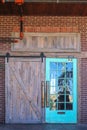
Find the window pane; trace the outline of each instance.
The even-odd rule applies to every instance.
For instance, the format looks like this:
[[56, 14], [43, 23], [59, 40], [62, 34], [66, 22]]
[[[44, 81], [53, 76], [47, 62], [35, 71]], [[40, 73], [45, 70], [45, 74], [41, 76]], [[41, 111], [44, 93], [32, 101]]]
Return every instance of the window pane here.
[[57, 95], [56, 94], [54, 95], [50, 95], [50, 110], [56, 110], [57, 109], [57, 105], [56, 104], [57, 100], [55, 99], [57, 99]]
[[64, 110], [64, 103], [58, 103], [58, 110]]
[[50, 86], [52, 87], [56, 87], [57, 85], [56, 86], [57, 80], [57, 72], [55, 71], [51, 71], [50, 74]]
[[66, 63], [66, 77], [69, 78], [73, 78], [73, 63], [69, 62], [70, 63]]
[[66, 102], [71, 102], [69, 103], [73, 102], [73, 98], [72, 95], [66, 95]]
[[58, 86], [62, 85], [63, 87], [65, 84], [65, 79], [58, 79]]
[[73, 80], [71, 79], [66, 79], [66, 89], [67, 93], [65, 94], [72, 94], [73, 92], [72, 93], [73, 87]]
[[58, 95], [58, 102], [64, 102], [65, 101], [64, 97], [65, 99], [64, 95]]
[[50, 62], [50, 69], [53, 70], [57, 70], [57, 62]]
[[57, 106], [56, 103], [52, 102], [50, 102], [50, 110], [57, 110]]
[[65, 63], [61, 63], [63, 62], [59, 63], [58, 64], [58, 78], [64, 78], [65, 76]]
[[71, 103], [66, 103], [66, 110], [73, 110], [73, 104]]

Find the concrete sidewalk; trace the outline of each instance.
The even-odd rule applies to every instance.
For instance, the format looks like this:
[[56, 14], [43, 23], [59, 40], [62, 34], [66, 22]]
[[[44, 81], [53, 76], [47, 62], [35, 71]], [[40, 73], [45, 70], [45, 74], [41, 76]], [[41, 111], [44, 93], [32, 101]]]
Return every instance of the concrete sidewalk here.
[[70, 125], [66, 124], [68, 125], [64, 124], [32, 124], [24, 125], [26, 124], [22, 125], [24, 124], [20, 125], [22, 124], [18, 125], [19, 124], [15, 125], [9, 124], [11, 125], [0, 125], [0, 130], [87, 130], [87, 125], [85, 124], [84, 126], [83, 124], [81, 125], [82, 124], [76, 125]]

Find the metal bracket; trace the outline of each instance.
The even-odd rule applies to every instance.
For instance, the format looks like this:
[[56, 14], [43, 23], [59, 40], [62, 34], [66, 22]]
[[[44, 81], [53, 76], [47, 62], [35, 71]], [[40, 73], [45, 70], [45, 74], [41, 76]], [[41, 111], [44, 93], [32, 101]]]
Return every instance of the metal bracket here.
[[43, 58], [45, 58], [46, 57], [42, 51], [40, 54], [40, 56], [42, 60], [43, 63]]
[[6, 54], [7, 60], [7, 64], [9, 61], [10, 53], [7, 52]]
[[21, 56], [23, 55], [19, 56], [16, 56], [12, 55], [12, 57], [8, 51], [5, 56], [0, 56], [1, 57], [6, 57], [7, 58], [7, 62], [9, 62], [9, 58], [13, 58], [13, 57], [17, 58], [20, 57], [18, 58], [22, 57], [33, 58], [41, 58], [42, 63], [43, 62], [43, 58], [45, 58], [46, 57], [42, 51], [39, 56]]

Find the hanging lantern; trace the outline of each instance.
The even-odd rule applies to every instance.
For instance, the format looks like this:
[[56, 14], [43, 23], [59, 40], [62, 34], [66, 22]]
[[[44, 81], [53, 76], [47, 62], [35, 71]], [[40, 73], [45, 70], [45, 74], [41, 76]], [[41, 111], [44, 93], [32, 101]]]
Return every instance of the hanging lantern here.
[[5, 0], [0, 1], [3, 3], [5, 3]]
[[15, 0], [15, 3], [19, 5], [22, 5], [24, 2], [24, 0]]
[[1, 0], [2, 3], [9, 2], [14, 2], [19, 5], [22, 5], [24, 2], [24, 0], [11, 0], [13, 1], [9, 0]]

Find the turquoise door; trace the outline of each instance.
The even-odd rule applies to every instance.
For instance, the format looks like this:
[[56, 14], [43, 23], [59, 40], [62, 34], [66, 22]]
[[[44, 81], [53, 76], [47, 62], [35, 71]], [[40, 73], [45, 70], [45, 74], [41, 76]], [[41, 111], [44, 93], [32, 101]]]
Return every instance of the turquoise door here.
[[71, 60], [63, 58], [47, 58], [46, 61], [46, 107], [45, 111], [46, 115], [46, 122], [49, 123], [76, 123], [77, 121], [77, 59], [74, 58]]

